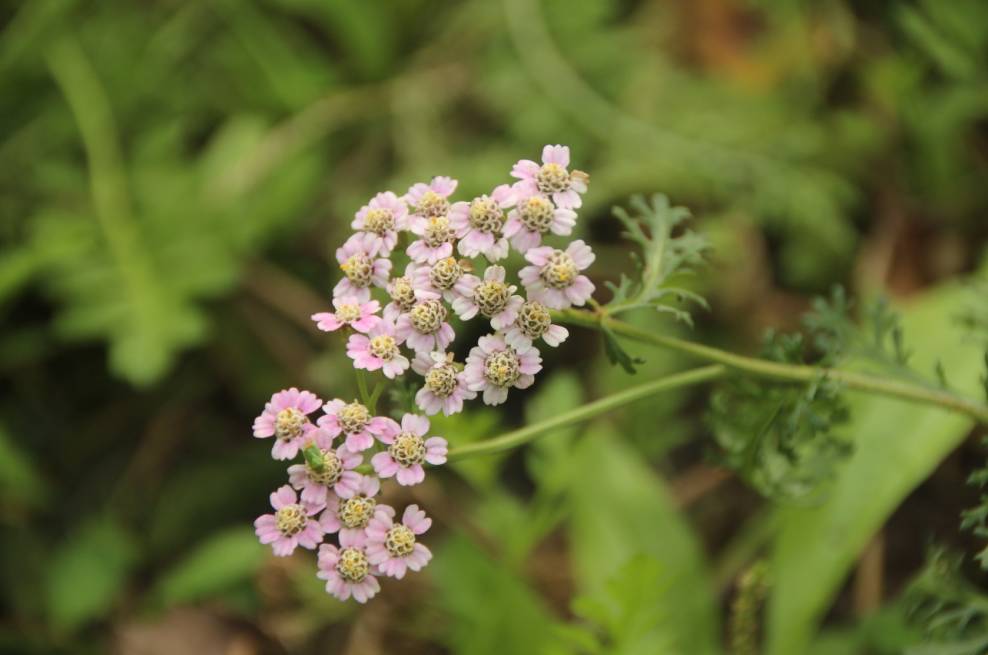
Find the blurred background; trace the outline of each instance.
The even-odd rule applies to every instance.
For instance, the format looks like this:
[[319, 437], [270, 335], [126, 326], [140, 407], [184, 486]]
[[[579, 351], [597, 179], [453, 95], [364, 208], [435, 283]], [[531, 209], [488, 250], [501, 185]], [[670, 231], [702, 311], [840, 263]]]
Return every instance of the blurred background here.
[[[599, 289], [632, 266], [610, 209], [633, 193], [661, 191], [691, 209], [716, 246], [712, 267], [693, 284], [712, 301], [692, 331], [660, 315], [639, 316], [642, 325], [754, 354], [766, 328], [795, 329], [813, 297], [840, 283], [857, 296], [889, 295], [901, 306], [915, 368], [928, 376], [939, 359], [959, 390], [976, 393], [980, 352], [953, 319], [987, 297], [964, 287], [984, 259], [988, 235], [988, 3], [977, 0], [853, 1], [845, 0], [495, 0], [385, 2], [340, 0], [1, 0], [0, 19], [0, 651], [14, 653], [558, 653], [742, 653], [754, 641], [775, 655], [902, 652], [925, 637], [899, 598], [922, 577], [931, 542], [973, 554], [979, 543], [959, 529], [959, 513], [978, 499], [964, 479], [983, 460], [970, 421], [873, 397], [853, 399], [855, 452], [831, 496], [808, 504], [763, 496], [723, 466], [705, 414], [709, 388], [671, 393], [545, 438], [519, 452], [452, 465], [412, 491], [388, 491], [392, 503], [419, 502], [437, 519], [427, 541], [436, 557], [424, 573], [390, 583], [368, 607], [339, 603], [323, 592], [310, 552], [279, 560], [257, 543], [251, 524], [286, 473], [249, 429], [271, 392], [297, 384], [325, 397], [353, 397], [352, 376], [339, 338], [314, 331], [308, 315], [326, 308], [338, 273], [332, 255], [356, 210], [374, 194], [442, 174], [457, 177], [463, 199], [503, 183], [517, 158], [536, 158], [545, 143], [570, 144], [575, 166], [592, 175], [577, 234], [600, 251], [592, 273]], [[634, 379], [607, 362], [596, 334], [576, 330], [567, 344], [546, 355], [546, 374], [498, 412], [479, 405], [435, 427], [455, 445], [482, 439], [690, 363], [668, 352], [628, 346], [647, 361]], [[974, 582], [949, 598], [988, 604]], [[772, 564], [768, 583], [751, 564], [764, 558]], [[987, 640], [964, 649], [922, 653], [980, 653]]]

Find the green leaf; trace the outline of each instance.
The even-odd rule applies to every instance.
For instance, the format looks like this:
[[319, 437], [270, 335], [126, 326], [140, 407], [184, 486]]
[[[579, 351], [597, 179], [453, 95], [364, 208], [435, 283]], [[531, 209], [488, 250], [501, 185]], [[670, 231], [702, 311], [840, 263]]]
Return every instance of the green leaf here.
[[[774, 585], [769, 607], [768, 630], [769, 655], [786, 655], [803, 652], [858, 554], [903, 499], [936, 468], [940, 461], [965, 438], [973, 424], [965, 415], [873, 396], [853, 395], [848, 433], [856, 437], [855, 453], [838, 475], [828, 499], [817, 507], [780, 509], [781, 529], [775, 541], [773, 567]], [[919, 369], [931, 370], [936, 359], [941, 359], [962, 392], [975, 392], [979, 359], [962, 337], [962, 329], [950, 321], [963, 297], [962, 288], [952, 285], [930, 293], [904, 310], [903, 325], [906, 332], [924, 335], [923, 348], [913, 355]]]
[[573, 473], [570, 490], [571, 514], [570, 537], [575, 576], [579, 589], [588, 594], [603, 593], [622, 567], [636, 558], [644, 556], [657, 562], [665, 573], [664, 586], [655, 600], [655, 609], [662, 618], [660, 628], [670, 642], [684, 652], [700, 655], [717, 652], [719, 629], [713, 587], [702, 554], [702, 546], [675, 506], [666, 488], [634, 452], [605, 427], [599, 424], [592, 427], [573, 453]]
[[7, 431], [0, 424], [0, 497], [6, 502], [11, 500], [31, 506], [42, 505], [47, 495], [48, 489], [35, 464], [26, 453], [21, 450]]
[[168, 571], [158, 582], [155, 594], [166, 606], [191, 602], [219, 593], [254, 575], [267, 558], [267, 549], [259, 543], [250, 527], [238, 527], [212, 535]]
[[119, 598], [129, 575], [137, 563], [137, 546], [131, 535], [112, 519], [93, 519], [68, 537], [63, 544], [53, 555], [46, 582], [47, 609], [52, 625], [63, 631], [72, 631], [92, 621], [105, 617]]

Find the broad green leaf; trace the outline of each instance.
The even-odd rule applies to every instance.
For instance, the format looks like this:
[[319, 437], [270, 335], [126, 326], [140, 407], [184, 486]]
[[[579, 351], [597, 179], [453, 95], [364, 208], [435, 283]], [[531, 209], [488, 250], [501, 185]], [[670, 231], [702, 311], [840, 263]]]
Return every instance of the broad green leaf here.
[[[846, 431], [855, 441], [855, 453], [838, 475], [827, 499], [816, 507], [791, 507], [780, 510], [780, 531], [774, 543], [774, 584], [768, 615], [768, 654], [781, 655], [804, 652], [826, 610], [862, 548], [911, 490], [932, 473], [942, 459], [966, 437], [973, 423], [966, 416], [922, 405], [874, 396], [854, 395], [851, 399], [852, 420]], [[943, 362], [949, 380], [960, 392], [975, 395], [981, 359], [974, 343], [964, 339], [963, 330], [954, 324], [954, 317], [967, 292], [953, 284], [930, 293], [904, 309], [903, 324], [905, 335], [917, 349], [911, 363], [918, 370], [932, 373], [937, 358]]]
[[52, 625], [61, 630], [72, 631], [91, 621], [105, 617], [120, 597], [128, 576], [137, 562], [137, 548], [132, 536], [111, 518], [92, 520], [70, 535], [53, 555], [45, 583], [48, 613]]
[[268, 558], [268, 550], [259, 543], [250, 527], [239, 527], [212, 535], [173, 567], [158, 582], [156, 596], [166, 605], [171, 605], [190, 602], [213, 595], [251, 577]]
[[622, 567], [634, 558], [644, 556], [657, 561], [666, 577], [655, 609], [664, 619], [662, 625], [670, 642], [684, 652], [699, 655], [717, 652], [719, 629], [713, 588], [702, 553], [702, 546], [684, 519], [678, 512], [667, 489], [636, 453], [602, 425], [594, 425], [573, 453], [574, 474], [570, 483], [571, 515], [570, 533], [575, 576], [580, 590], [588, 594], [603, 593]]

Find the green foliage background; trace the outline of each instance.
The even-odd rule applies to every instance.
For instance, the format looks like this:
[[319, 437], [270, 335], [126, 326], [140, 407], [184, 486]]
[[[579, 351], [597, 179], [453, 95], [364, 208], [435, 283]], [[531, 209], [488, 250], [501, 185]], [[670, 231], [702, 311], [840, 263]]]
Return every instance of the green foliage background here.
[[[297, 384], [329, 397], [354, 394], [340, 341], [313, 332], [307, 316], [325, 307], [337, 274], [330, 257], [356, 209], [375, 193], [446, 173], [458, 177], [463, 195], [485, 192], [546, 143], [567, 143], [592, 182], [578, 228], [600, 253], [593, 272], [601, 294], [633, 268], [609, 207], [633, 193], [661, 191], [692, 210], [716, 247], [712, 267], [685, 283], [711, 301], [691, 328], [653, 311], [628, 316], [641, 325], [753, 353], [765, 328], [797, 329], [812, 297], [840, 283], [862, 298], [885, 292], [902, 308], [913, 369], [930, 378], [938, 361], [955, 389], [978, 395], [984, 344], [954, 320], [972, 306], [983, 313], [985, 293], [969, 289], [988, 241], [988, 4], [976, 0], [877, 2], [778, 0], [496, 0], [382, 2], [342, 0], [1, 0], [0, 10], [0, 651], [21, 653], [310, 652], [702, 654], [724, 652], [733, 582], [757, 558], [771, 564], [760, 641], [768, 653], [975, 653], [985, 642], [983, 610], [959, 630], [928, 633], [908, 619], [900, 593], [920, 570], [928, 539], [968, 549], [955, 518], [977, 495], [963, 484], [973, 456], [969, 420], [884, 399], [850, 397], [851, 419], [841, 428], [855, 451], [811, 506], [760, 495], [718, 465], [726, 459], [704, 417], [705, 391], [671, 393], [577, 429], [562, 430], [513, 455], [465, 461], [398, 502], [422, 502], [436, 517], [429, 573], [392, 585], [367, 609], [340, 605], [323, 593], [307, 555], [276, 562], [256, 543], [250, 525], [285, 472], [250, 435], [250, 421], [273, 390]], [[599, 335], [578, 331], [560, 351], [547, 354], [547, 373], [504, 412], [479, 408], [437, 424], [455, 445], [475, 441], [627, 386], [632, 378], [607, 363]], [[856, 602], [852, 567], [883, 524], [889, 553], [876, 602]], [[636, 347], [639, 379], [674, 371], [685, 363], [667, 352]], [[964, 607], [986, 604], [976, 586], [964, 591]]]

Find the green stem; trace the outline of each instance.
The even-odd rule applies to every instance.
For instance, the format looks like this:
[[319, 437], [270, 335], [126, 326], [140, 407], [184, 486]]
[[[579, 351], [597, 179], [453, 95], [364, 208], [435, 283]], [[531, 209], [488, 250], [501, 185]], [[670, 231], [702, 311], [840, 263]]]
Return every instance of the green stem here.
[[356, 369], [356, 376], [359, 394], [361, 398], [361, 402], [365, 405], [372, 414], [374, 410], [372, 406], [371, 395], [368, 390], [366, 376], [365, 372], [361, 369]]
[[712, 380], [724, 376], [728, 370], [723, 366], [711, 365], [671, 375], [636, 386], [589, 403], [575, 409], [482, 442], [467, 445], [452, 449], [448, 456], [451, 461], [478, 455], [486, 455], [504, 451], [524, 444], [549, 431], [583, 421], [621, 406], [656, 393]]
[[377, 403], [385, 387], [384, 383], [380, 381], [376, 383], [374, 388], [370, 395], [367, 406], [371, 414], [373, 415], [377, 413]]
[[966, 414], [982, 423], [988, 424], [988, 406], [971, 399], [949, 392], [911, 383], [840, 369], [779, 363], [735, 354], [686, 340], [668, 336], [640, 328], [600, 313], [572, 309], [554, 313], [555, 318], [564, 323], [594, 328], [603, 326], [614, 333], [634, 340], [680, 351], [690, 355], [759, 377], [794, 382], [808, 382], [823, 376], [841, 383], [848, 388], [938, 406]]

